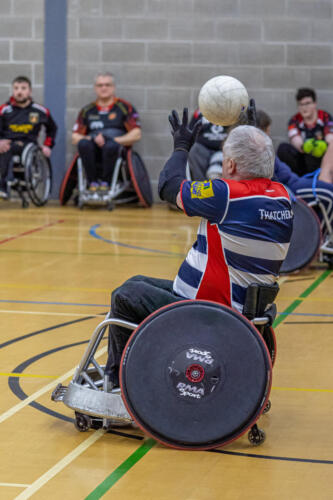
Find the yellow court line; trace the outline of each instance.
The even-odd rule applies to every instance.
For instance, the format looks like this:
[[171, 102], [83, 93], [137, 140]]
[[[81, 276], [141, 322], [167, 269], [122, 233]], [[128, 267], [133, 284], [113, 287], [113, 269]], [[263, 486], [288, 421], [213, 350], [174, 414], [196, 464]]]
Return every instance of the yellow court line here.
[[284, 387], [272, 387], [272, 390], [292, 391], [307, 392], [314, 392], [329, 393], [333, 393], [333, 389], [318, 389], [302, 388]]
[[[48, 384], [11, 408], [0, 415], [0, 424], [6, 420], [28, 405], [33, 401], [48, 392], [55, 388], [58, 384], [63, 382], [74, 374], [76, 368], [73, 368], [64, 374]], [[104, 354], [107, 350], [107, 345], [98, 351], [95, 355], [95, 358], [99, 357]]]
[[6, 487], [15, 487], [26, 488], [30, 486], [30, 484], [26, 484], [10, 483], [0, 482], [0, 488], [1, 486]]
[[57, 376], [53, 375], [47, 375], [35, 374], [17, 373], [11, 372], [13, 373], [0, 373], [0, 376], [9, 377], [17, 377], [36, 378], [57, 378]]
[[15, 500], [24, 500], [29, 498], [37, 491], [56, 475], [86, 450], [99, 439], [103, 436], [105, 432], [103, 429], [99, 429], [92, 434], [84, 441], [46, 472], [30, 485], [21, 493], [15, 497]]
[[32, 311], [12, 310], [8, 310], [0, 309], [0, 313], [6, 313], [25, 314], [38, 315], [59, 316], [64, 316], [85, 317], [105, 317], [105, 314], [96, 314], [74, 313], [68, 313], [54, 312], [36, 311]]

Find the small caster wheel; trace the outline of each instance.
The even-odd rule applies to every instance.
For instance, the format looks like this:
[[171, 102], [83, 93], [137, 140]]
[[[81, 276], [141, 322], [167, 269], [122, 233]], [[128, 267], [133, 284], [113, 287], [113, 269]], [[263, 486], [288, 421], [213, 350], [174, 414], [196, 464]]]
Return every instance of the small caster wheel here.
[[24, 208], [24, 209], [29, 207], [29, 202], [25, 200], [23, 200], [22, 203], [22, 208]]
[[85, 432], [89, 430], [91, 426], [91, 419], [87, 416], [78, 412], [75, 412], [75, 419], [74, 424], [76, 429], [80, 432]]
[[110, 211], [112, 211], [114, 209], [114, 205], [111, 201], [107, 206], [107, 210]]
[[252, 427], [248, 434], [248, 439], [250, 443], [254, 446], [258, 446], [262, 444], [265, 440], [266, 439], [266, 435], [264, 431], [256, 426], [255, 426], [253, 427]]
[[81, 201], [79, 201], [78, 204], [78, 208], [81, 210], [83, 210], [84, 206], [84, 203]]
[[269, 412], [271, 408], [271, 402], [272, 401], [268, 400], [266, 405], [263, 411], [263, 414], [265, 414]]

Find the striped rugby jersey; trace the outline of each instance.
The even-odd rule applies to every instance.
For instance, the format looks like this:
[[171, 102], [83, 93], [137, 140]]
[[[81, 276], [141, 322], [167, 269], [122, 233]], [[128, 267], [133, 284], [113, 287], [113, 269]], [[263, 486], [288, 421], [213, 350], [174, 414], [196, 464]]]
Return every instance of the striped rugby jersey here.
[[246, 288], [250, 283], [271, 284], [275, 282], [281, 265], [287, 253], [291, 236], [293, 216], [289, 196], [283, 185], [265, 178], [258, 178], [250, 180], [240, 181], [218, 179], [211, 181], [197, 182], [183, 181], [180, 192], [185, 213], [189, 216], [202, 216], [198, 230], [197, 239], [184, 260], [174, 281], [174, 292], [186, 298], [212, 300], [233, 307], [241, 313], [245, 299]]

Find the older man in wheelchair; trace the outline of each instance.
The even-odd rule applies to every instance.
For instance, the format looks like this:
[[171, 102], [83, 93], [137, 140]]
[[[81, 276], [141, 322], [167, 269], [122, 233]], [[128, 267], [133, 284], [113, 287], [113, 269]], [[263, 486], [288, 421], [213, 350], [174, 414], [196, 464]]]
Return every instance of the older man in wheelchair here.
[[[26, 76], [19, 76], [14, 79], [12, 85], [12, 95], [7, 103], [3, 104], [0, 108], [0, 175], [1, 179], [0, 190], [0, 197], [5, 200], [9, 197], [11, 189], [16, 190], [22, 199], [22, 205], [26, 207], [28, 203], [24, 196], [25, 190], [35, 205], [40, 206], [46, 203], [51, 189], [51, 166], [49, 160], [54, 145], [57, 127], [48, 109], [41, 105], [34, 102], [32, 98], [31, 82]], [[38, 146], [38, 140], [42, 126], [46, 135], [43, 146]]]
[[[68, 388], [60, 386], [53, 393], [54, 400], [63, 402], [76, 411], [76, 427], [87, 431], [96, 416], [103, 417], [104, 428], [116, 421], [135, 422], [147, 433], [167, 445], [184, 449], [206, 449], [220, 446], [237, 438], [250, 428], [249, 439], [254, 445], [262, 442], [265, 436], [254, 423], [269, 405], [268, 397], [271, 384], [271, 372], [275, 354], [274, 335], [270, 329], [276, 310], [273, 303], [278, 291], [276, 281], [280, 267], [287, 253], [292, 230], [293, 216], [288, 192], [281, 184], [271, 181], [274, 168], [274, 151], [270, 137], [251, 125], [240, 126], [231, 131], [224, 145], [223, 179], [191, 182], [186, 180], [186, 165], [189, 151], [195, 140], [200, 125], [188, 127], [187, 109], [184, 109], [182, 123], [174, 110], [169, 118], [174, 142], [174, 151], [160, 175], [159, 192], [162, 199], [177, 205], [186, 215], [201, 217], [196, 241], [182, 264], [174, 281], [142, 276], [130, 278], [112, 293], [111, 312], [96, 329], [72, 382]], [[108, 325], [110, 325], [108, 359], [104, 370], [96, 361], [95, 353]], [[249, 116], [253, 120], [254, 101]], [[119, 400], [119, 381], [121, 386], [121, 396]]]
[[[78, 175], [79, 187], [79, 192], [87, 191], [81, 198], [79, 205], [84, 202], [97, 202], [110, 201], [118, 195], [117, 184], [119, 175], [123, 173], [121, 169], [121, 160], [126, 158], [129, 148], [135, 143], [141, 139], [141, 131], [138, 113], [130, 103], [120, 98], [116, 97], [114, 76], [108, 72], [97, 74], [94, 87], [97, 99], [83, 108], [80, 112], [73, 128], [72, 143], [77, 146], [80, 158]], [[81, 161], [84, 166], [82, 170]], [[107, 198], [106, 193], [110, 194]]]

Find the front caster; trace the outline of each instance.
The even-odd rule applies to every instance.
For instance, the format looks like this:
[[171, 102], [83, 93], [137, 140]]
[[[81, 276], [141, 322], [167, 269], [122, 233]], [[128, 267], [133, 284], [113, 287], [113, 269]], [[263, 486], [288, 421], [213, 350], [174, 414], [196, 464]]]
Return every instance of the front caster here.
[[78, 412], [75, 412], [75, 417], [74, 424], [76, 429], [80, 432], [84, 432], [88, 431], [91, 427], [91, 419], [86, 415], [82, 414]]
[[266, 439], [266, 435], [264, 431], [263, 430], [258, 428], [256, 424], [251, 428], [251, 429], [248, 434], [248, 439], [250, 443], [254, 446], [258, 446], [262, 444], [265, 440]]

